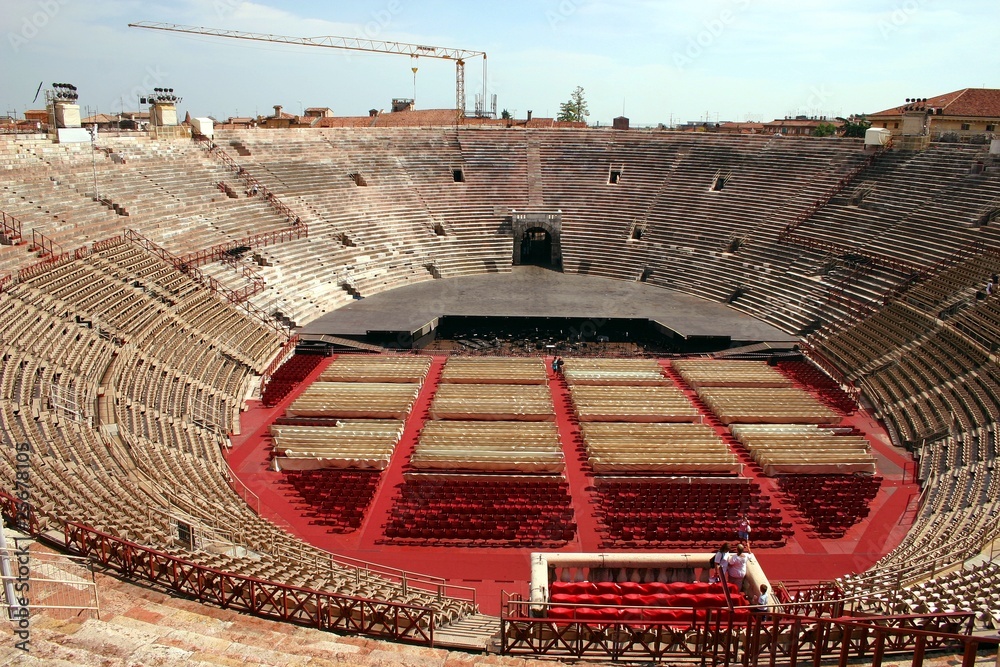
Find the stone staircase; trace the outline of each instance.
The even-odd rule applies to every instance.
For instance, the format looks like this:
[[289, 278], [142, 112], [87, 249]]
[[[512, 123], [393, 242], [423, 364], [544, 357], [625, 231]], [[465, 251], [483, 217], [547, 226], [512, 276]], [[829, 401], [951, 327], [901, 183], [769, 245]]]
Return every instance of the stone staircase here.
[[478, 614], [463, 618], [451, 624], [435, 629], [435, 645], [450, 649], [474, 651], [493, 651], [499, 640], [500, 621], [498, 617]]

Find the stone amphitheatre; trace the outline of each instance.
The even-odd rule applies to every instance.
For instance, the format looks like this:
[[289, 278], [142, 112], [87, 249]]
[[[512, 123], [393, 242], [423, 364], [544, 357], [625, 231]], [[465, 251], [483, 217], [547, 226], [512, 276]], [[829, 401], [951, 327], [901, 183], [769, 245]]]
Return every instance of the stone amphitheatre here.
[[[1000, 270], [1000, 160], [984, 146], [932, 143], [923, 151], [866, 147], [862, 140], [719, 135], [662, 131], [443, 127], [217, 130], [213, 141], [123, 133], [90, 143], [55, 143], [43, 135], [0, 135], [0, 424], [0, 504], [8, 529], [37, 541], [36, 569], [64, 573], [48, 599], [40, 578], [30, 605], [35, 644], [52, 661], [97, 663], [129, 654], [142, 665], [232, 654], [305, 663], [472, 660], [515, 665], [517, 657], [739, 661], [820, 657], [942, 650], [972, 662], [978, 648], [995, 650], [1000, 570], [992, 561], [1000, 487], [993, 465], [1000, 450], [1000, 296], [983, 288]], [[742, 589], [711, 583], [705, 563], [747, 514], [756, 564]], [[103, 616], [53, 608], [86, 587], [88, 566], [108, 598]], [[775, 592], [770, 616], [753, 615], [751, 585], [767, 581]], [[253, 633], [272, 638], [270, 657]]]

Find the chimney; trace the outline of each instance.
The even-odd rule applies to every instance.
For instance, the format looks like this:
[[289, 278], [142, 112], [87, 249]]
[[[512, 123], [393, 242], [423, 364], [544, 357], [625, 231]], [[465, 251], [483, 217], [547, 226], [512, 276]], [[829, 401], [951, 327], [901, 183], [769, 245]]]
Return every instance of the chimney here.
[[282, 109], [282, 105], [275, 105], [273, 106], [274, 110], [274, 118], [279, 118], [281, 117]]
[[527, 113], [527, 121], [531, 121], [532, 119], [532, 110], [528, 110]]

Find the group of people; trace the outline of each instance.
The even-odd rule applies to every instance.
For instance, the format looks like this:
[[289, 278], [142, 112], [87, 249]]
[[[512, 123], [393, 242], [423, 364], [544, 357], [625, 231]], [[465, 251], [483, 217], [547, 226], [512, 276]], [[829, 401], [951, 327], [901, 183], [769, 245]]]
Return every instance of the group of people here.
[[[724, 543], [714, 555], [709, 564], [709, 582], [715, 582], [728, 581], [741, 590], [746, 576], [748, 563], [754, 561], [753, 555], [750, 551], [750, 541], [751, 525], [749, 519], [744, 515], [739, 518], [736, 531], [739, 541], [734, 551], [730, 551], [730, 543]], [[762, 614], [767, 613], [770, 603], [770, 596], [767, 584], [762, 583], [752, 601], [755, 611]]]

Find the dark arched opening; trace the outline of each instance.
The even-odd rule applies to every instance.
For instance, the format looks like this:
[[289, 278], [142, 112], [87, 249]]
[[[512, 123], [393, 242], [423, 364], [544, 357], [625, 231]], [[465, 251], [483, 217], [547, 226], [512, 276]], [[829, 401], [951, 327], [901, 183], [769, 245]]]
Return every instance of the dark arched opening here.
[[552, 237], [549, 232], [539, 227], [534, 227], [525, 231], [520, 239], [519, 263], [523, 265], [534, 265], [548, 267], [553, 267]]

